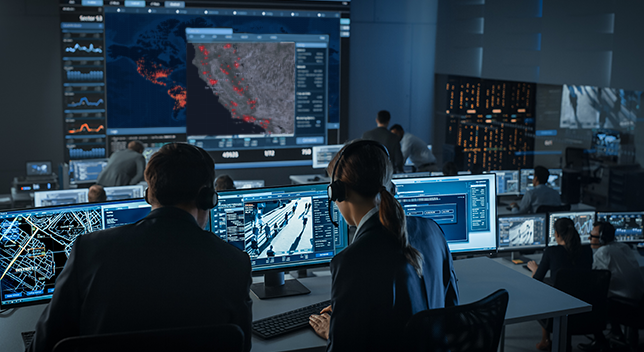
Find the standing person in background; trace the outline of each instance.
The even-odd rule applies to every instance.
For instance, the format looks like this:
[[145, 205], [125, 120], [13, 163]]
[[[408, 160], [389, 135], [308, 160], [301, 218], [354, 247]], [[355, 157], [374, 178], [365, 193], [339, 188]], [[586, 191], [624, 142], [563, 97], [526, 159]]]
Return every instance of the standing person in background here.
[[404, 172], [403, 168], [405, 160], [402, 155], [399, 137], [390, 132], [387, 127], [391, 119], [390, 112], [383, 110], [378, 112], [376, 120], [377, 127], [376, 128], [363, 133], [362, 139], [376, 141], [384, 145], [388, 150], [394, 169], [394, 173], [400, 173]]
[[107, 165], [98, 176], [97, 184], [105, 187], [118, 186], [133, 185], [137, 184], [143, 180], [146, 164], [146, 160], [142, 154], [145, 148], [141, 142], [137, 141], [132, 141], [128, 143], [127, 149], [118, 151], [112, 154], [108, 161]]
[[402, 126], [397, 123], [390, 128], [390, 131], [399, 137], [403, 159], [405, 162], [409, 157], [417, 172], [423, 172], [430, 171], [430, 169], [436, 162], [436, 158], [428, 148], [426, 143], [416, 136], [409, 133], [405, 132]]

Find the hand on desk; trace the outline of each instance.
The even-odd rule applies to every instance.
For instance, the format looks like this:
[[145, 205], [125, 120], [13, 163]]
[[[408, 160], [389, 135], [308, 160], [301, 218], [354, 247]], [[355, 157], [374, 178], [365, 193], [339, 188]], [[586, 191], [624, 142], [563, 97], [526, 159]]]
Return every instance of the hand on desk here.
[[538, 267], [538, 266], [534, 260], [527, 262], [528, 269], [530, 269], [534, 274], [537, 271]]
[[311, 315], [309, 319], [309, 323], [313, 328], [317, 335], [327, 340], [328, 340], [329, 336], [330, 320], [330, 313], [332, 313], [332, 306], [330, 305], [323, 309], [320, 313], [320, 315]]

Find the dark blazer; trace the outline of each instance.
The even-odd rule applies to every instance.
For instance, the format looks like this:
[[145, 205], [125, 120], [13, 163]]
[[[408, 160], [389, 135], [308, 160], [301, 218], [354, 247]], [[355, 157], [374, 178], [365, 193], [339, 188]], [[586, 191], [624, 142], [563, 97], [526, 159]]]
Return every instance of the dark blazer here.
[[563, 268], [569, 268], [591, 270], [593, 261], [593, 253], [591, 247], [588, 245], [582, 245], [577, 255], [577, 258], [573, 261], [565, 247], [560, 245], [555, 246], [550, 246], [545, 249], [541, 261], [538, 265], [538, 269], [532, 277], [538, 280], [543, 281], [548, 270], [552, 271], [550, 277], [552, 283], [554, 283], [558, 271]]
[[387, 148], [393, 166], [396, 173], [403, 172], [403, 168], [405, 160], [403, 160], [400, 143], [400, 138], [384, 127], [378, 127], [363, 133], [362, 139], [378, 141]]
[[[413, 314], [426, 309], [443, 307], [447, 300], [450, 305], [458, 301], [456, 280], [451, 269], [451, 260], [446, 243], [441, 231], [430, 225], [433, 221], [425, 219], [407, 219], [412, 226], [407, 228], [415, 233], [409, 236], [418, 240], [413, 242], [422, 245], [419, 249], [427, 259], [423, 267], [423, 278], [419, 277], [414, 269], [406, 260], [397, 240], [380, 222], [379, 218], [376, 214], [365, 222], [356, 234], [353, 243], [335, 257], [331, 262], [332, 284], [332, 300], [333, 312], [331, 316], [328, 351], [392, 351], [399, 350], [404, 327]], [[423, 252], [430, 245], [441, 248], [434, 251]], [[444, 256], [440, 258], [431, 258], [435, 255]], [[445, 273], [450, 277], [444, 278]]]
[[251, 347], [252, 302], [248, 293], [252, 282], [250, 261], [248, 256], [211, 233], [201, 229], [192, 215], [178, 208], [164, 207], [152, 211], [148, 216], [137, 223], [84, 235], [77, 238], [67, 262], [57, 281], [52, 301], [44, 311], [36, 326], [36, 333], [29, 351], [50, 351], [59, 340], [73, 336], [229, 323], [236, 324], [244, 331], [246, 340], [245, 350], [249, 351]]
[[125, 149], [115, 153], [109, 158], [108, 163], [104, 169], [99, 175], [96, 183], [103, 186], [119, 186], [139, 184], [138, 183], [144, 180], [144, 172], [146, 165], [146, 161], [142, 154], [129, 149]]

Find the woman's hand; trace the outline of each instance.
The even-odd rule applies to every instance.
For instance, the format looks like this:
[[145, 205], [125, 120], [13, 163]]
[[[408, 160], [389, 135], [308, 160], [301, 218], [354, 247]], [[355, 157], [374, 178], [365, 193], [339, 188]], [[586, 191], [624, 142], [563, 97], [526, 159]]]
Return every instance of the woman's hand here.
[[313, 328], [317, 335], [327, 340], [328, 340], [329, 336], [330, 320], [330, 314], [332, 310], [331, 304], [329, 306], [323, 309], [320, 313], [320, 315], [311, 315], [309, 319], [309, 323]]
[[527, 262], [528, 269], [532, 271], [534, 274], [537, 271], [538, 267], [538, 266], [534, 260]]

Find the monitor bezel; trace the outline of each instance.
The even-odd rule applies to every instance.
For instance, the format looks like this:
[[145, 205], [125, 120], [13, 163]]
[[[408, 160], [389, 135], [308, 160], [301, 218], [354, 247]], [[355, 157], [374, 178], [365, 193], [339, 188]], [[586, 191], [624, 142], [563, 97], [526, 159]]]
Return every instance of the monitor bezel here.
[[[535, 213], [531, 214], [506, 214], [497, 216], [497, 234], [498, 252], [510, 252], [527, 250], [545, 249], [548, 245], [549, 234], [548, 231], [549, 230], [548, 223], [548, 213]], [[544, 222], [544, 232], [545, 230], [544, 242], [543, 244], [526, 246], [511, 246], [505, 247], [500, 244], [500, 231], [499, 220], [505, 218], [519, 218], [521, 217], [532, 217], [536, 218], [539, 217], [543, 218]]]

